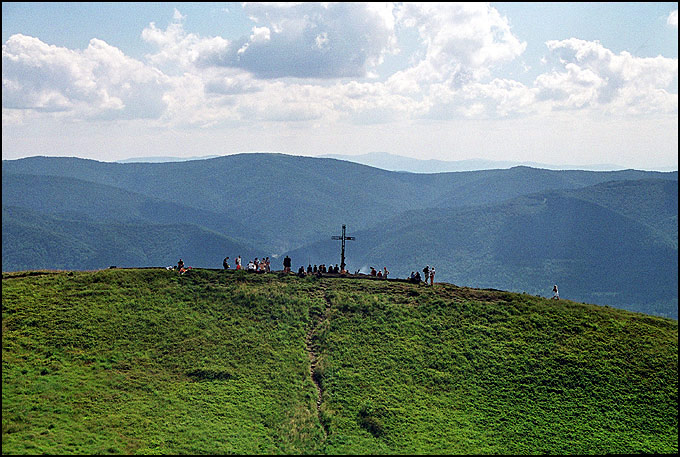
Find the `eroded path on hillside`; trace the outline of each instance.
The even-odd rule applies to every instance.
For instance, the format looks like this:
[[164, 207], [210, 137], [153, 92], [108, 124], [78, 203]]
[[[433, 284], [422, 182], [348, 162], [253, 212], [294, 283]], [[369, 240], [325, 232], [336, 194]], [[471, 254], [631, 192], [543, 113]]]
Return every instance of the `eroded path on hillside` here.
[[323, 397], [322, 375], [319, 368], [320, 358], [319, 348], [315, 345], [315, 338], [323, 325], [328, 320], [331, 304], [328, 294], [326, 284], [321, 287], [324, 294], [325, 308], [323, 314], [317, 316], [306, 336], [306, 348], [310, 362], [310, 366], [309, 370], [311, 379], [316, 388], [317, 394], [316, 406], [318, 418], [324, 433], [324, 441], [328, 436], [328, 430], [327, 425], [322, 416], [321, 408]]

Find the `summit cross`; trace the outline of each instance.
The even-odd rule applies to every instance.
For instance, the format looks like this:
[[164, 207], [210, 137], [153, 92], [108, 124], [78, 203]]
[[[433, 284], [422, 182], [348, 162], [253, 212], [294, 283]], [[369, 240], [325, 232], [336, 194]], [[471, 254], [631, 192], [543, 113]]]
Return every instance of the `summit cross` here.
[[348, 240], [355, 240], [355, 237], [350, 237], [346, 236], [346, 226], [344, 223], [342, 226], [342, 235], [340, 236], [332, 236], [333, 241], [334, 240], [341, 240], [342, 242], [341, 253], [341, 263], [340, 267], [341, 271], [345, 271], [345, 241]]

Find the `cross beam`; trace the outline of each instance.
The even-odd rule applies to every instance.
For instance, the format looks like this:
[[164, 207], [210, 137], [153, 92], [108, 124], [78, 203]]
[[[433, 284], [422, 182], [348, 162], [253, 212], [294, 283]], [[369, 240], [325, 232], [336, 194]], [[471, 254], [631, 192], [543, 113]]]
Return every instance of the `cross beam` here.
[[342, 236], [332, 236], [333, 241], [334, 240], [340, 240], [342, 241], [341, 256], [341, 263], [340, 267], [341, 271], [345, 270], [345, 241], [348, 240], [355, 240], [355, 237], [350, 237], [346, 236], [346, 227], [344, 223], [342, 226]]

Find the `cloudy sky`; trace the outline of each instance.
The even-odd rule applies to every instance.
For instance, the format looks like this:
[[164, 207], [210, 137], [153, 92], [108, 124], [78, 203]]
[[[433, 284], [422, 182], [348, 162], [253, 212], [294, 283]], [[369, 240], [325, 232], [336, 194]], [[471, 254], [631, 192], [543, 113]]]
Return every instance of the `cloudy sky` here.
[[424, 159], [459, 160], [476, 158], [577, 165], [614, 164], [622, 167], [655, 170], [678, 169], [678, 34], [677, 3], [106, 3], [2, 3], [2, 159], [39, 155], [80, 157], [106, 161], [155, 156], [189, 157], [263, 151], [297, 155], [360, 154], [377, 151]]

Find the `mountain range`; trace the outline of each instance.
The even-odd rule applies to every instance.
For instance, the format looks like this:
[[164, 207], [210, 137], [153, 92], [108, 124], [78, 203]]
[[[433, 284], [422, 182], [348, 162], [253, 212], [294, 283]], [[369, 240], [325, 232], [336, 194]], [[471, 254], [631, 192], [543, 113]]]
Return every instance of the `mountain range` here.
[[353, 155], [335, 154], [329, 154], [318, 156], [322, 158], [333, 158], [362, 164], [391, 171], [400, 171], [418, 173], [430, 173], [472, 171], [495, 169], [505, 169], [520, 166], [558, 170], [568, 170], [613, 171], [625, 168], [614, 164], [574, 165], [558, 165], [528, 161], [502, 161], [483, 159], [469, 159], [450, 161], [431, 159], [419, 159], [383, 152], [371, 152], [364, 154]]
[[270, 256], [277, 270], [284, 255], [292, 257], [294, 267], [340, 263], [340, 242], [333, 240], [344, 223], [354, 240], [346, 242], [346, 263], [351, 271], [386, 267], [393, 277], [404, 277], [428, 264], [437, 267], [435, 281], [545, 295], [558, 283], [562, 294], [570, 299], [677, 318], [678, 247], [677, 240], [677, 172], [553, 170], [520, 166], [514, 168], [442, 173], [408, 173], [391, 171], [338, 159], [302, 157], [267, 153], [253, 153], [179, 162], [153, 163], [110, 163], [84, 159], [36, 157], [2, 161], [3, 271], [34, 269], [97, 269], [112, 266], [169, 266], [182, 257], [186, 265], [219, 269], [224, 256], [248, 258]]

